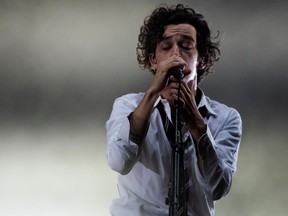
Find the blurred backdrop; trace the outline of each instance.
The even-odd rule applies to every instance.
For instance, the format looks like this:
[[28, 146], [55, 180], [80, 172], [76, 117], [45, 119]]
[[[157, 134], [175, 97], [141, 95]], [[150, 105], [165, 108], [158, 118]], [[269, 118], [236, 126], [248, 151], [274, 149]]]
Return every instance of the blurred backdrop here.
[[[109, 116], [115, 98], [129, 92], [145, 91], [152, 77], [148, 71], [143, 71], [138, 67], [135, 54], [138, 34], [144, 18], [160, 3], [178, 3], [174, 1], [144, 0], [94, 0], [0, 0], [0, 216], [109, 216], [108, 208], [112, 199], [117, 197], [116, 174], [106, 165], [105, 154], [106, 136], [105, 123]], [[230, 194], [216, 204], [216, 215], [227, 216], [249, 215], [256, 216], [287, 215], [288, 182], [287, 165], [287, 132], [286, 123], [288, 119], [287, 70], [288, 65], [287, 56], [288, 48], [287, 1], [249, 1], [213, 0], [209, 1], [189, 0], [179, 2], [190, 5], [206, 17], [215, 36], [220, 31], [222, 56], [214, 68], [216, 73], [205, 79], [201, 86], [208, 96], [235, 108], [241, 113], [243, 120], [243, 138], [239, 155], [238, 168]]]

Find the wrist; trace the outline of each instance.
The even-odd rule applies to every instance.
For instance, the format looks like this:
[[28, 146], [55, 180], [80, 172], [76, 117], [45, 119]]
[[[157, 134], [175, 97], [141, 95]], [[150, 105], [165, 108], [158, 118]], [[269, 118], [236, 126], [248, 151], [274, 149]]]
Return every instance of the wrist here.
[[150, 88], [145, 92], [145, 96], [143, 97], [145, 97], [150, 101], [154, 103], [156, 101], [160, 94], [159, 92], [151, 88]]
[[193, 138], [196, 142], [197, 143], [198, 143], [201, 137], [205, 134], [207, 130], [207, 126], [204, 122], [203, 120], [203, 122], [199, 122], [192, 126], [190, 126], [190, 133], [191, 133]]

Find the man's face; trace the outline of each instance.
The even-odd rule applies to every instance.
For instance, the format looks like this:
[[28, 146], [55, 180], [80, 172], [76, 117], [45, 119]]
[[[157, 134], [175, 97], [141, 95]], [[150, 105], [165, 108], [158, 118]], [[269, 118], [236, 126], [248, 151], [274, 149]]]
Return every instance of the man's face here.
[[162, 40], [158, 43], [156, 49], [154, 59], [150, 66], [157, 70], [157, 68], [160, 62], [169, 60], [174, 55], [180, 56], [187, 64], [184, 68], [184, 76], [183, 80], [188, 84], [191, 89], [192, 87], [192, 80], [197, 78], [198, 52], [197, 48], [196, 33], [196, 29], [192, 25], [188, 24], [179, 24], [175, 25], [167, 25], [165, 28]]

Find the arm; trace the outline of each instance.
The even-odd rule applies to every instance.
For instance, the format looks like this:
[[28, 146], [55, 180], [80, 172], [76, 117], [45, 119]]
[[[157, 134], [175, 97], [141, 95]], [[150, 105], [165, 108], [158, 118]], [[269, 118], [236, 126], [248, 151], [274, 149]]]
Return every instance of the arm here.
[[[130, 127], [130, 132], [129, 136], [130, 140], [136, 143], [140, 146], [142, 142], [146, 135], [148, 128], [149, 124], [149, 120], [155, 103], [157, 99], [163, 90], [166, 86], [168, 77], [167, 73], [169, 69], [177, 65], [185, 66], [186, 62], [183, 59], [176, 55], [174, 55], [163, 61], [158, 64], [153, 64], [153, 67], [155, 67], [155, 74], [152, 82], [149, 88], [146, 92], [143, 98], [137, 107], [134, 111], [129, 117]], [[157, 61], [155, 58], [153, 62]]]
[[140, 147], [147, 133], [149, 125], [149, 121], [153, 108], [154, 104], [156, 101], [159, 95], [158, 94], [148, 90], [145, 94], [143, 98], [140, 102], [136, 109], [130, 114], [128, 118], [130, 123], [129, 140], [130, 140], [135, 143]]
[[[235, 109], [227, 108], [225, 115], [221, 119], [221, 123], [217, 124], [218, 132], [212, 135], [209, 128], [205, 123], [204, 119], [198, 111], [195, 99], [196, 97], [196, 92], [192, 90], [186, 83], [182, 82], [180, 94], [180, 105], [182, 109], [181, 116], [182, 120], [188, 125], [191, 136], [195, 144], [198, 168], [203, 178], [206, 185], [205, 188], [206, 192], [211, 196], [213, 200], [216, 200], [227, 194], [231, 186], [233, 173], [235, 172], [238, 152], [242, 130], [241, 119], [239, 114]], [[175, 89], [179, 88], [176, 80], [172, 79], [173, 82], [170, 85], [172, 95], [176, 93]]]
[[149, 121], [153, 108], [155, 101], [153, 100], [157, 100], [157, 95], [151, 94], [147, 91], [142, 98], [134, 98], [138, 95], [130, 96], [126, 96], [116, 99], [114, 103], [112, 112], [110, 117], [106, 124], [107, 136], [107, 144], [106, 153], [107, 161], [110, 167], [115, 171], [123, 175], [128, 174], [135, 164], [141, 152], [141, 148], [144, 139], [148, 130], [149, 125]]
[[153, 109], [154, 101], [154, 96], [149, 93], [145, 93], [145, 94], [141, 99], [139, 95], [130, 96], [130, 95], [126, 96], [116, 99], [114, 103], [112, 112], [109, 119], [106, 124], [107, 136], [107, 144], [106, 153], [107, 161], [110, 167], [115, 171], [123, 175], [128, 174], [133, 167], [136, 162], [141, 151], [141, 147], [149, 126], [149, 120]]
[[161, 92], [166, 85], [167, 81], [167, 73], [168, 69], [177, 65], [185, 65], [185, 61], [177, 56], [171, 56], [171, 57], [163, 61], [157, 65], [156, 71], [151, 84], [144, 96], [137, 104], [131, 105], [129, 99], [127, 101], [119, 100], [115, 101], [111, 116], [106, 125], [107, 133], [107, 161], [111, 168], [121, 174], [128, 174], [137, 161], [139, 155], [141, 150], [142, 143], [146, 136], [149, 126], [150, 117], [155, 103]]
[[202, 167], [202, 171], [201, 171], [204, 181], [207, 185], [207, 193], [211, 196], [213, 200], [217, 200], [226, 195], [229, 191], [231, 187], [233, 174], [235, 173], [239, 147], [240, 143], [242, 130], [242, 126], [241, 119], [239, 114], [236, 110], [232, 109], [227, 117], [225, 122], [222, 127], [218, 132], [215, 137], [213, 137], [208, 127], [207, 132], [201, 137], [196, 145], [197, 153], [197, 158], [200, 162]]
[[106, 155], [109, 166], [115, 171], [121, 174], [127, 174], [130, 170], [136, 161], [140, 151], [139, 146], [129, 140], [129, 136], [130, 126], [128, 116], [132, 113], [135, 108], [138, 99], [138, 95], [127, 95], [116, 99], [113, 105], [112, 112], [109, 119], [106, 123], [107, 139]]

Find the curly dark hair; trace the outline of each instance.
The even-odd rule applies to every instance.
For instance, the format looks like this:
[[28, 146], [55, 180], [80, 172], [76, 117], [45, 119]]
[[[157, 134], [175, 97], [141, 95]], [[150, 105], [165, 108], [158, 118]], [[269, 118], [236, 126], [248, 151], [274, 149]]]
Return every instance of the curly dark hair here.
[[161, 6], [155, 9], [150, 16], [148, 16], [144, 19], [144, 23], [141, 27], [136, 50], [138, 63], [142, 69], [149, 68], [152, 73], [155, 72], [150, 68], [151, 66], [149, 59], [149, 54], [153, 53], [154, 55], [158, 43], [160, 42], [164, 33], [164, 29], [166, 25], [173, 24], [191, 24], [196, 29], [197, 35], [197, 47], [199, 58], [199, 63], [197, 68], [198, 80], [199, 81], [210, 73], [212, 73], [211, 68], [215, 62], [220, 58], [219, 40], [218, 39], [219, 31], [216, 37], [212, 37], [209, 27], [202, 14], [196, 13], [194, 9], [185, 6], [181, 4], [174, 6]]

